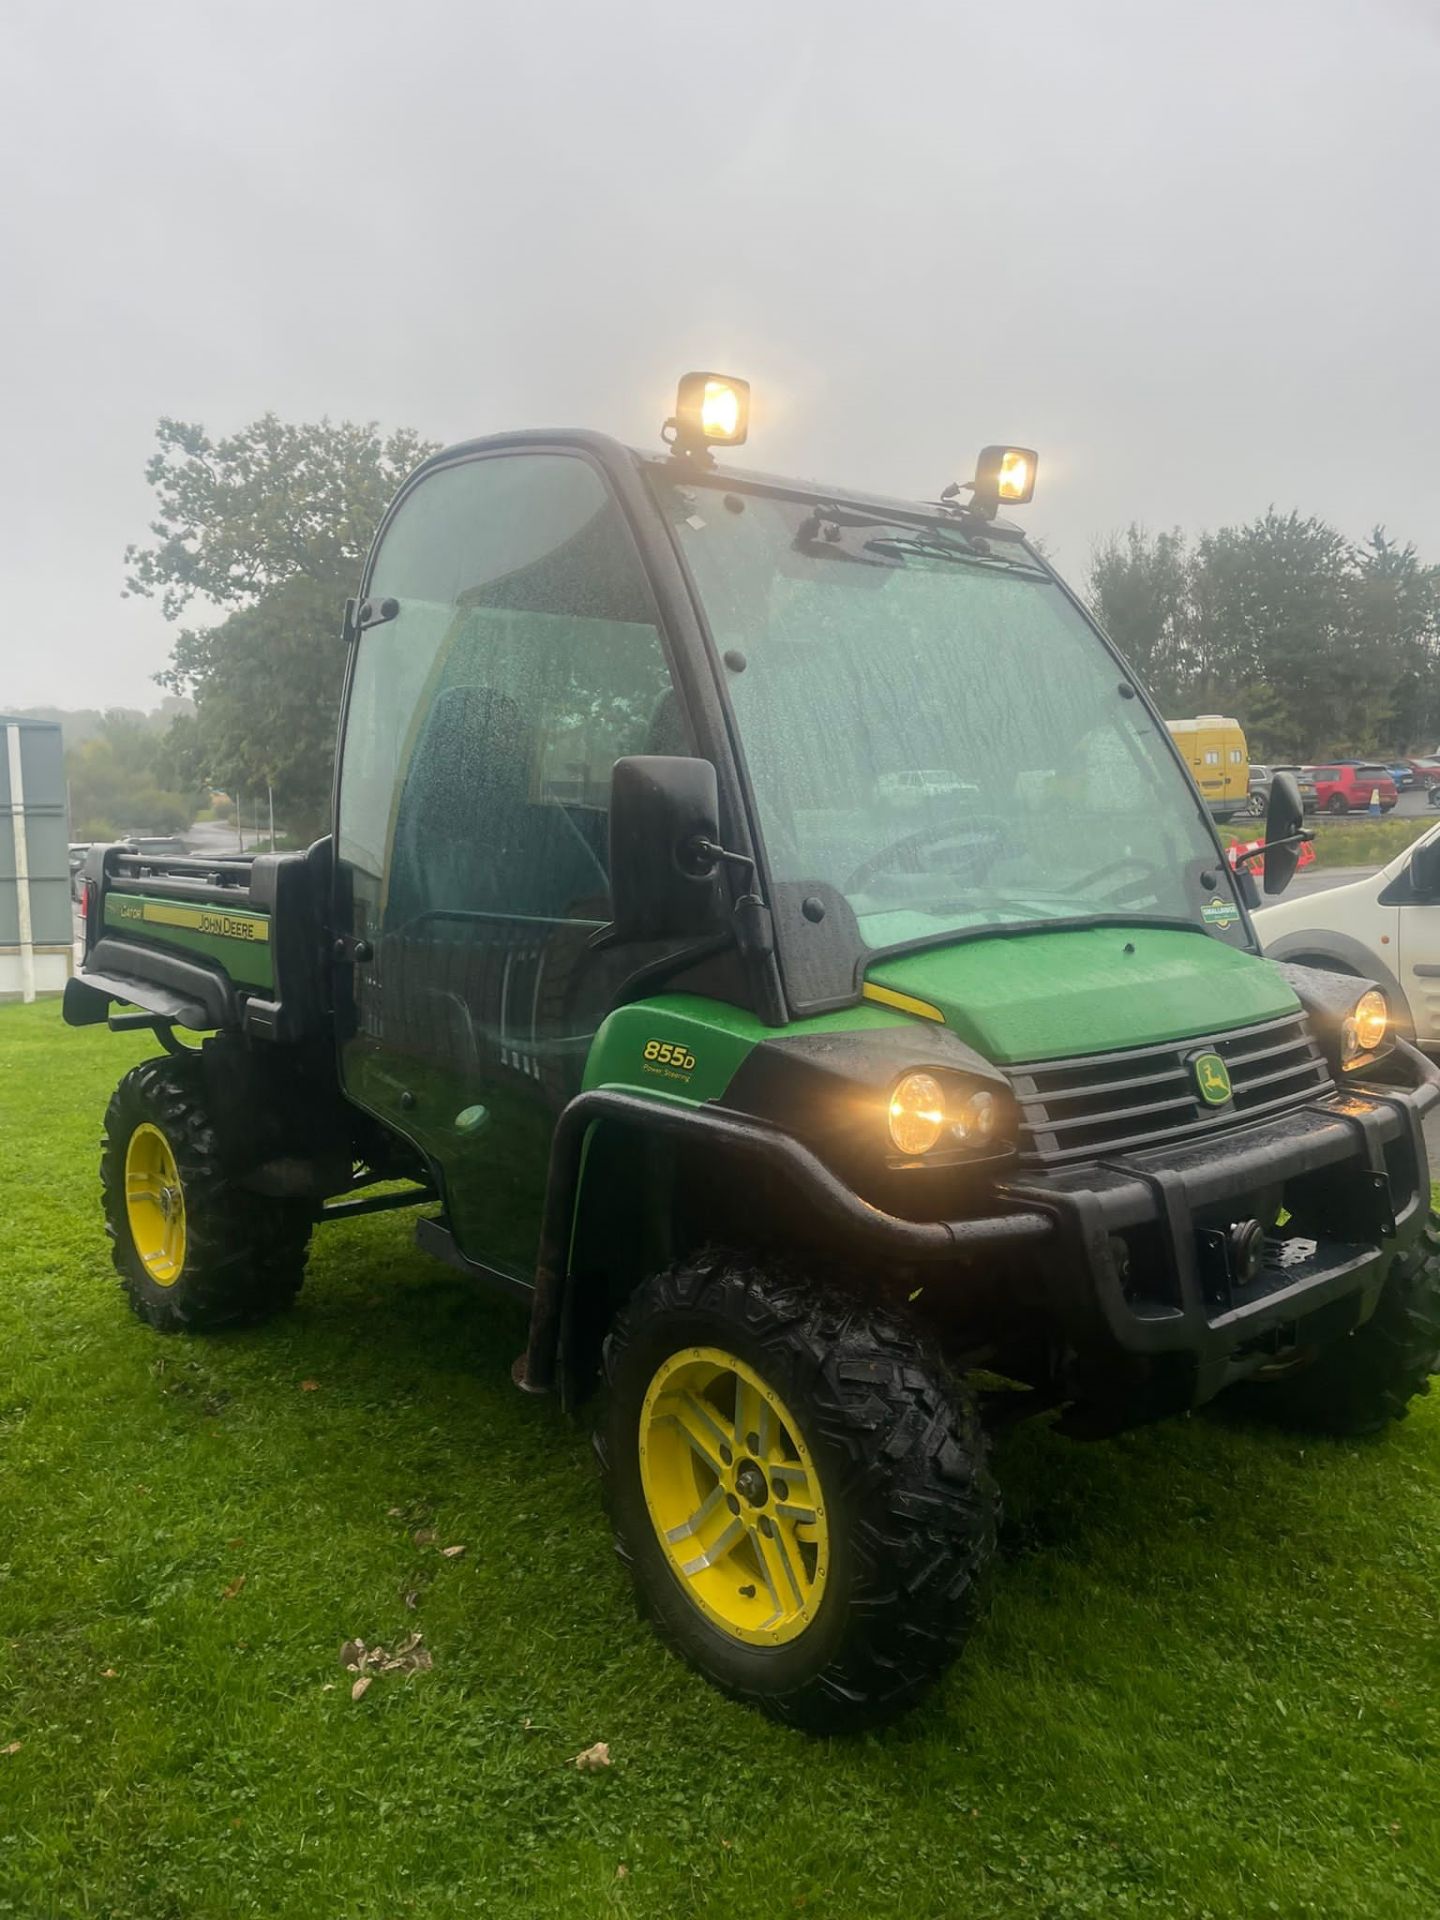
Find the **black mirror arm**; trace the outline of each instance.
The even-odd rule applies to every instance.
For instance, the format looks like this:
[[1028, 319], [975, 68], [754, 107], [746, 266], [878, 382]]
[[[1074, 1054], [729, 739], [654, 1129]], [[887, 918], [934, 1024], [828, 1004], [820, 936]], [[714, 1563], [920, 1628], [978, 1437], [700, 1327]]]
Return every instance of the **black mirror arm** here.
[[1315, 837], [1314, 829], [1301, 829], [1294, 834], [1269, 841], [1236, 856], [1232, 864], [1234, 870], [1238, 870], [1252, 860], [1262, 860], [1269, 849], [1290, 846], [1297, 846], [1313, 841]]
[[725, 862], [745, 869], [750, 888], [753, 892], [755, 865], [750, 857], [724, 848], [717, 843], [702, 836], [697, 836], [687, 843], [685, 851], [693, 861], [693, 871], [703, 873], [708, 867], [711, 871], [718, 862]]
[[774, 949], [773, 922], [768, 908], [756, 889], [755, 863], [751, 857], [727, 849], [706, 838], [698, 836], [688, 843], [685, 851], [696, 859], [696, 871], [703, 872], [723, 862], [744, 870], [746, 891], [735, 901], [732, 915], [737, 943], [741, 952], [751, 959], [767, 959]]

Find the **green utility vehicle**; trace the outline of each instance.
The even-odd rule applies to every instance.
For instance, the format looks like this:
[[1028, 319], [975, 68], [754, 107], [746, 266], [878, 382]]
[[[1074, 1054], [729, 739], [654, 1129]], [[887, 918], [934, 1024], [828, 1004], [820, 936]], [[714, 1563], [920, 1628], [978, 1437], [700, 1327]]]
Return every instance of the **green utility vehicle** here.
[[[1074, 1435], [1099, 1436], [1237, 1391], [1276, 1419], [1341, 1433], [1377, 1429], [1426, 1388], [1440, 1345], [1440, 1281], [1421, 1125], [1440, 1075], [1398, 1034], [1370, 983], [1261, 959], [1245, 894], [1161, 719], [1086, 611], [999, 509], [1033, 491], [1034, 454], [991, 447], [967, 485], [920, 504], [717, 469], [711, 449], [746, 438], [745, 384], [704, 373], [685, 379], [664, 454], [635, 453], [591, 432], [516, 433], [458, 446], [422, 464], [388, 510], [351, 608], [332, 835], [300, 854], [177, 860], [109, 846], [87, 856], [85, 961], [64, 1002], [71, 1023], [152, 1028], [164, 1052], [123, 1079], [107, 1116], [101, 1181], [116, 1266], [134, 1310], [159, 1329], [202, 1329], [255, 1318], [294, 1299], [317, 1222], [415, 1204], [419, 1246], [530, 1304], [517, 1384], [577, 1404], [604, 1385], [597, 1451], [619, 1553], [665, 1636], [722, 1688], [809, 1729], [871, 1724], [910, 1704], [962, 1641], [998, 1524], [983, 1418], [1050, 1409]], [[1303, 813], [1285, 777], [1275, 780], [1265, 855], [1273, 888], [1292, 870]]]

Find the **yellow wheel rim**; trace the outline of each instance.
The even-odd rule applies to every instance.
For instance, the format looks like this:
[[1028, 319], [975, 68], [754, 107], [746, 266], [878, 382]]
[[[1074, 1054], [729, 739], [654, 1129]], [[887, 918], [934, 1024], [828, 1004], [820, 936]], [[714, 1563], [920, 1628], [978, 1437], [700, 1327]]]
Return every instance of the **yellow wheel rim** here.
[[127, 1148], [125, 1166], [125, 1196], [128, 1226], [134, 1247], [150, 1279], [160, 1286], [172, 1286], [180, 1276], [184, 1263], [186, 1240], [184, 1196], [174, 1155], [166, 1136], [154, 1124], [142, 1123], [132, 1134]]
[[798, 1422], [779, 1396], [744, 1361], [716, 1347], [681, 1349], [658, 1367], [644, 1399], [639, 1430], [639, 1461], [644, 1495], [660, 1547], [683, 1590], [704, 1615], [725, 1633], [749, 1644], [770, 1645], [794, 1639], [813, 1623], [823, 1595], [830, 1561], [824, 1492]]

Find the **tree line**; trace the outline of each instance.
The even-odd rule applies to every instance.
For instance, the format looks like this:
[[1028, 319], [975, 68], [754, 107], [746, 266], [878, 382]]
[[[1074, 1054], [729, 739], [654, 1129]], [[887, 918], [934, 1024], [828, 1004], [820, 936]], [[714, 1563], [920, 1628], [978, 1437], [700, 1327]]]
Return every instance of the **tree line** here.
[[1178, 529], [1153, 533], [1136, 524], [1098, 544], [1092, 556], [1086, 591], [1098, 617], [1170, 719], [1217, 711], [1239, 718], [1256, 761], [1315, 762], [1352, 755], [1428, 753], [1440, 737], [1440, 567], [1423, 564], [1412, 544], [1399, 545], [1377, 526], [1365, 541], [1353, 542], [1321, 519], [1271, 509], [1254, 520], [1190, 538]]
[[[177, 633], [159, 683], [194, 703], [161, 734], [114, 715], [71, 768], [91, 824], [161, 831], [215, 789], [246, 796], [246, 816], [272, 792], [277, 817], [296, 839], [326, 830], [344, 660], [341, 621], [344, 598], [355, 592], [372, 534], [398, 484], [433, 448], [410, 429], [384, 434], [372, 423], [286, 423], [270, 413], [233, 435], [214, 439], [199, 425], [163, 418], [147, 473], [157, 501], [149, 540], [126, 549], [125, 592], [153, 599]], [[1378, 528], [1357, 543], [1318, 518], [1271, 510], [1247, 523], [1198, 535], [1130, 526], [1095, 547], [1084, 588], [1091, 606], [1169, 718], [1217, 710], [1240, 718], [1256, 760], [1319, 761], [1349, 753], [1428, 752], [1440, 737], [1440, 572]], [[219, 618], [196, 624], [197, 608]]]

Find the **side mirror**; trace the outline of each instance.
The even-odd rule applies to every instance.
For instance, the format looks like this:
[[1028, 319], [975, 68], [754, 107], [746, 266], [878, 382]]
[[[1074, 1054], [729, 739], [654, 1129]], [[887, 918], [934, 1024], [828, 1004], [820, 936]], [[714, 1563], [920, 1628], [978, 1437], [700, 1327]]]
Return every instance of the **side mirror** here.
[[1278, 895], [1285, 889], [1294, 875], [1299, 860], [1299, 848], [1297, 844], [1282, 845], [1277, 842], [1294, 840], [1304, 826], [1304, 806], [1296, 780], [1288, 772], [1278, 772], [1272, 777], [1265, 822], [1265, 850], [1263, 862], [1263, 881], [1266, 894]]
[[1440, 900], [1440, 838], [1436, 838], [1416, 847], [1411, 856], [1409, 870], [1412, 891], [1419, 900], [1432, 902]]
[[693, 757], [631, 756], [615, 761], [611, 783], [609, 836], [614, 935], [619, 942], [694, 937], [716, 932], [721, 925], [722, 894], [717, 862], [696, 852], [697, 843], [719, 841], [717, 777], [712, 763]]

